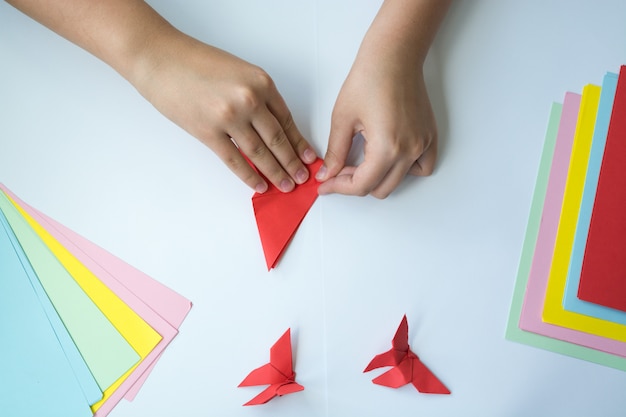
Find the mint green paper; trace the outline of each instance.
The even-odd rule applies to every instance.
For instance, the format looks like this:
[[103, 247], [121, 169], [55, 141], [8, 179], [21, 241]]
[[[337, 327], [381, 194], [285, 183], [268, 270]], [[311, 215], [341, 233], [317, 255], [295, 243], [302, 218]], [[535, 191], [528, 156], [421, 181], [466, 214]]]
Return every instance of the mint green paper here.
[[505, 337], [510, 340], [566, 355], [621, 370], [626, 371], [626, 358], [624, 358], [556, 339], [521, 330], [518, 325], [535, 248], [545, 199], [548, 181], [562, 109], [562, 105], [558, 103], [553, 103], [551, 110], [543, 149], [528, 221], [525, 238], [522, 250]]
[[9, 201], [4, 193], [0, 192], [0, 208], [3, 212], [46, 293], [64, 324], [99, 386], [104, 391], [139, 361], [140, 357], [87, 295], [46, 246]]

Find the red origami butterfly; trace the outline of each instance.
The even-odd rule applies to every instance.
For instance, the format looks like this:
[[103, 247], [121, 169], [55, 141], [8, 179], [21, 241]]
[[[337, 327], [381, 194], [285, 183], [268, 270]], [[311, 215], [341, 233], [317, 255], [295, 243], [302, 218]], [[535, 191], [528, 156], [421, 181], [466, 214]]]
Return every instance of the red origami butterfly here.
[[252, 371], [239, 385], [238, 387], [262, 385], [269, 384], [270, 386], [244, 405], [257, 405], [266, 403], [274, 397], [289, 394], [304, 390], [303, 386], [295, 382], [295, 372], [293, 371], [291, 342], [290, 337], [290, 329], [288, 329], [270, 349], [270, 362]]
[[376, 384], [396, 388], [412, 383], [418, 391], [423, 393], [444, 394], [450, 394], [448, 388], [424, 365], [416, 354], [411, 351], [408, 342], [408, 326], [406, 314], [402, 320], [398, 329], [392, 341], [392, 349], [384, 353], [375, 356], [363, 372], [367, 372], [380, 367], [392, 366], [391, 369], [372, 380]]

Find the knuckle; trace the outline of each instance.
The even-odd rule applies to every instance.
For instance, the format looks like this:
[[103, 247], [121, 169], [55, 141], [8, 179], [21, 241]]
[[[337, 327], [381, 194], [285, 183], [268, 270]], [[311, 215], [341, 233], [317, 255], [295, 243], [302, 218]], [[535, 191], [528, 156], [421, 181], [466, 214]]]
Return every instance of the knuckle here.
[[250, 110], [255, 110], [260, 106], [262, 101], [259, 96], [254, 89], [249, 86], [241, 86], [236, 93], [236, 98], [237, 106], [243, 109]]
[[284, 146], [283, 145], [288, 142], [288, 139], [286, 134], [284, 130], [281, 129], [274, 134], [270, 140], [268, 144], [272, 148]]
[[424, 167], [422, 171], [423, 176], [432, 176], [432, 175], [434, 172], [434, 167], [430, 166], [431, 167]]
[[380, 200], [383, 200], [387, 198], [390, 194], [390, 192], [388, 191], [374, 191], [370, 194], [374, 197]]
[[228, 123], [233, 122], [236, 118], [238, 113], [236, 108], [233, 104], [228, 102], [225, 102], [215, 107], [215, 113], [219, 119], [223, 121]]
[[419, 140], [414, 143], [413, 143], [408, 152], [408, 155], [414, 160], [416, 160], [424, 153], [425, 149], [425, 145], [424, 141], [420, 140]]
[[294, 128], [295, 127], [295, 123], [292, 115], [290, 111], [281, 125], [283, 128], [283, 129], [285, 132], [290, 130]]
[[431, 176], [434, 172], [434, 163], [432, 162], [423, 163], [418, 161], [418, 162], [420, 166], [421, 170], [420, 172], [422, 176]]
[[244, 161], [237, 154], [233, 153], [228, 155], [224, 158], [224, 162], [231, 171], [236, 172], [240, 171], [243, 166]]
[[252, 76], [254, 81], [254, 85], [260, 88], [265, 90], [269, 89], [274, 88], [274, 83], [270, 75], [260, 67], [255, 67], [253, 71]]
[[371, 189], [369, 187], [361, 185], [355, 187], [354, 192], [355, 195], [360, 197], [364, 197], [370, 194]]
[[267, 155], [268, 150], [266, 146], [262, 143], [259, 143], [252, 148], [249, 155], [251, 159], [261, 159]]

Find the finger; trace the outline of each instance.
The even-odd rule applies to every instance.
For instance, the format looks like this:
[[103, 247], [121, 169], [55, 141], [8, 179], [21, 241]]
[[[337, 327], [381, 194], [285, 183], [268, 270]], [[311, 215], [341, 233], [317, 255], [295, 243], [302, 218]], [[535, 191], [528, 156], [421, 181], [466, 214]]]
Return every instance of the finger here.
[[398, 186], [406, 176], [412, 165], [409, 160], [408, 162], [397, 163], [392, 167], [384, 178], [380, 182], [370, 193], [373, 197], [380, 199], [386, 199]]
[[335, 176], [344, 166], [352, 144], [352, 140], [355, 133], [352, 124], [346, 122], [338, 123], [337, 117], [333, 117], [327, 150], [325, 155], [323, 164], [316, 176], [317, 181], [325, 181]]
[[[281, 166], [296, 183], [300, 184], [305, 183], [309, 176], [309, 172], [296, 152], [290, 139], [286, 131], [273, 114], [267, 109], [252, 121], [252, 125], [271, 153]], [[294, 128], [293, 119], [289, 116], [287, 128], [291, 129], [293, 135]]]
[[276, 89], [270, 97], [267, 104], [269, 111], [273, 114], [280, 124], [288, 139], [299, 158], [305, 163], [308, 164], [312, 163], [317, 159], [317, 155], [311, 145], [306, 140], [297, 127], [292, 116], [292, 115], [282, 97]]
[[413, 163], [409, 171], [409, 174], [417, 176], [428, 176], [433, 173], [437, 157], [438, 151], [437, 141], [433, 141], [426, 151]]
[[256, 131], [250, 124], [241, 128], [232, 135], [233, 139], [237, 144], [241, 150], [252, 162], [257, 169], [275, 186], [280, 190], [284, 192], [290, 192], [295, 186], [294, 181], [282, 167]]
[[[321, 184], [318, 189], [319, 194], [326, 194], [335, 193], [347, 195], [366, 196], [377, 187], [392, 167], [392, 162], [382, 159], [368, 159], [368, 154], [366, 153], [365, 160], [353, 170], [348, 170], [342, 175], [338, 175]], [[373, 152], [375, 156], [381, 154]]]
[[213, 148], [216, 154], [229, 168], [236, 175], [246, 184], [257, 192], [260, 193], [264, 193], [269, 188], [266, 182], [248, 162], [242, 155], [236, 145], [232, 142], [230, 137], [224, 135], [223, 137], [213, 142], [218, 144]]
[[323, 195], [335, 193], [336, 186], [335, 183], [339, 181], [343, 181], [346, 179], [342, 178], [341, 179], [338, 177], [345, 177], [347, 176], [352, 177], [357, 167], [351, 166], [347, 166], [343, 168], [339, 172], [336, 176], [329, 178], [326, 182], [321, 182], [318, 186], [318, 194]]

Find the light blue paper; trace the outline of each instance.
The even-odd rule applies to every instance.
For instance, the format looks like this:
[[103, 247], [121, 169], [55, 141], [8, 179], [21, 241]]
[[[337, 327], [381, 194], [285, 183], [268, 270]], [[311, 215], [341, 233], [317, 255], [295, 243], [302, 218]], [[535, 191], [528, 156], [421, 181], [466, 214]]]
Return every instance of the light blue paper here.
[[93, 415], [80, 385], [33, 287], [29, 278], [9, 237], [10, 233], [3, 223], [0, 227], [0, 332], [2, 339], [0, 346], [0, 415], [15, 417], [49, 416], [54, 417], [89, 417]]
[[594, 133], [581, 205], [572, 252], [567, 280], [563, 300], [563, 307], [567, 310], [592, 317], [626, 325], [626, 313], [597, 304], [581, 300], [577, 297], [584, 254], [602, 161], [618, 78], [617, 74], [608, 72], [604, 78]]
[[103, 395], [102, 392], [81, 355], [47, 295], [28, 260], [10, 226], [4, 214], [0, 210], [0, 223], [4, 229], [13, 248], [24, 270], [24, 274], [28, 279], [44, 311], [82, 389], [87, 402], [92, 405], [101, 400]]

